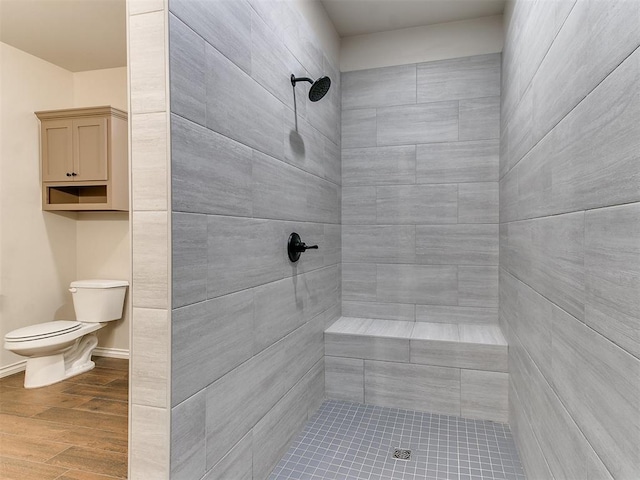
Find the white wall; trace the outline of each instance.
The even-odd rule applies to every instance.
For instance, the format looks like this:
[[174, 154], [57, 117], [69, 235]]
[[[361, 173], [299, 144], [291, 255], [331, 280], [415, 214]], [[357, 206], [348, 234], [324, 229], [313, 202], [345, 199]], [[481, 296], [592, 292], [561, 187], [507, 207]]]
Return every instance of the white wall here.
[[[83, 212], [78, 214], [77, 229], [77, 262], [76, 277], [80, 279], [101, 278], [130, 280], [130, 246], [128, 212]], [[124, 350], [129, 350], [129, 307], [125, 306], [123, 319], [110, 323], [105, 327], [97, 332], [100, 348], [106, 348]], [[127, 304], [131, 295], [126, 295]]]
[[127, 67], [114, 68], [73, 73], [74, 79], [73, 103], [75, 107], [84, 107], [93, 106], [110, 105], [121, 110], [127, 111]]
[[[52, 320], [74, 318], [71, 297], [67, 290], [70, 282], [78, 278], [129, 278], [130, 267], [128, 214], [119, 212], [89, 213], [55, 213], [42, 211], [39, 148], [39, 124], [34, 111], [109, 104], [126, 110], [126, 68], [73, 73], [5, 44], [0, 43], [0, 318], [0, 335], [21, 327]], [[126, 318], [107, 327], [99, 333], [101, 347], [129, 350], [129, 324]], [[8, 366], [25, 359], [0, 348], [0, 375]]]
[[[58, 214], [42, 211], [39, 154], [39, 126], [34, 111], [51, 109], [66, 108], [73, 103], [73, 77], [72, 73], [0, 42], [0, 68], [2, 79], [2, 89], [0, 97], [0, 135], [2, 139], [0, 161], [0, 300], [0, 332], [1, 336], [16, 328], [72, 315], [71, 299], [67, 289], [76, 274], [76, 214]], [[0, 368], [16, 362], [24, 358], [0, 349]]]
[[[98, 278], [117, 279], [130, 279], [130, 266], [129, 215], [125, 212], [83, 212], [78, 214], [77, 231], [77, 271], [76, 275], [78, 279]], [[73, 107], [108, 105], [127, 111], [127, 67], [115, 68], [74, 73]], [[99, 340], [99, 347], [122, 350], [129, 350], [129, 310], [126, 306], [123, 319], [111, 323], [97, 333]]]
[[503, 44], [503, 17], [500, 15], [469, 20], [424, 26], [342, 38], [340, 54], [340, 68], [342, 72], [399, 65], [501, 52]]

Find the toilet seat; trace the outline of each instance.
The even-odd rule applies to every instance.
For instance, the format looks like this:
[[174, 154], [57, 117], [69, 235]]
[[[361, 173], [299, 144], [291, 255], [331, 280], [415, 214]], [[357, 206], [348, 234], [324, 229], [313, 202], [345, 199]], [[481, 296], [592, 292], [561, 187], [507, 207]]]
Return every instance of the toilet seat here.
[[4, 348], [20, 355], [27, 356], [39, 356], [51, 354], [52, 351], [62, 351], [74, 345], [78, 339], [103, 327], [105, 323], [87, 323], [76, 321], [56, 321], [52, 322], [47, 322], [15, 330], [5, 335], [4, 340]]
[[10, 332], [5, 335], [5, 341], [12, 342], [23, 342], [43, 339], [71, 333], [81, 328], [82, 323], [77, 321], [66, 321], [62, 320], [58, 321], [47, 322], [17, 329]]

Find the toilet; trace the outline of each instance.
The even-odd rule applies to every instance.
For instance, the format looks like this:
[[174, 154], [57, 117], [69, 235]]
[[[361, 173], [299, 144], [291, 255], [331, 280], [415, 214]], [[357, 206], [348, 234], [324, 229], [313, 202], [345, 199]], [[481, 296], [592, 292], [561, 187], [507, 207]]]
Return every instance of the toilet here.
[[122, 318], [126, 289], [129, 283], [121, 280], [83, 280], [71, 282], [70, 289], [77, 321], [62, 320], [47, 322], [13, 330], [4, 336], [4, 348], [17, 354], [27, 357], [24, 386], [28, 388], [37, 388], [53, 384], [93, 369], [95, 365], [91, 358], [92, 353], [99, 342], [94, 332], [105, 326], [109, 322]]

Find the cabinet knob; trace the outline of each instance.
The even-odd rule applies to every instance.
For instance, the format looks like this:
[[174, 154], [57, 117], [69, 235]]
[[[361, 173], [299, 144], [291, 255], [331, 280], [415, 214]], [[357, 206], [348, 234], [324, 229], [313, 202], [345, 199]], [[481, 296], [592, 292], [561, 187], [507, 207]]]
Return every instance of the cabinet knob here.
[[67, 178], [68, 177], [72, 176], [72, 174], [70, 173], [66, 173]]
[[77, 173], [73, 172], [72, 171], [71, 176], [77, 176]]

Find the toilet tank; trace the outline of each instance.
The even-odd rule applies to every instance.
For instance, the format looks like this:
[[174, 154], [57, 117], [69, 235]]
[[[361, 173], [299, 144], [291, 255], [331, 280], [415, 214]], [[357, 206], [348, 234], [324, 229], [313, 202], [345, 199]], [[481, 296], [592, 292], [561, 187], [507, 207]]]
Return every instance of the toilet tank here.
[[129, 284], [129, 282], [120, 280], [82, 280], [72, 282], [69, 289], [72, 294], [73, 302], [77, 321], [94, 323], [116, 320], [122, 318], [126, 289]]

